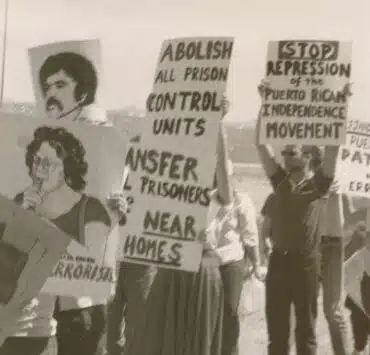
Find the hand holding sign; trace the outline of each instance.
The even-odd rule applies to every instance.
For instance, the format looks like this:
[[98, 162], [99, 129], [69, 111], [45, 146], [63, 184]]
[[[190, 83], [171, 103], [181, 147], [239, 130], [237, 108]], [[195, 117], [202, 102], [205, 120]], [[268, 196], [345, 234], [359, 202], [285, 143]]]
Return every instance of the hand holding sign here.
[[343, 90], [343, 94], [347, 97], [351, 97], [353, 95], [352, 90], [352, 83], [348, 83], [344, 86]]
[[23, 194], [23, 200], [22, 207], [27, 210], [31, 210], [35, 211], [37, 207], [42, 205], [43, 200], [41, 194], [41, 185], [38, 181], [33, 183], [33, 185], [26, 189]]
[[222, 115], [222, 119], [226, 116], [229, 111], [230, 103], [227, 97], [225, 96], [227, 95], [223, 95], [222, 98], [221, 105]]
[[123, 193], [113, 193], [108, 196], [107, 203], [111, 210], [116, 211], [120, 216], [119, 215], [120, 219], [127, 211], [128, 207], [128, 203]]
[[261, 100], [264, 97], [267, 91], [271, 90], [270, 83], [267, 79], [262, 79], [260, 84], [258, 86], [258, 92], [260, 96]]

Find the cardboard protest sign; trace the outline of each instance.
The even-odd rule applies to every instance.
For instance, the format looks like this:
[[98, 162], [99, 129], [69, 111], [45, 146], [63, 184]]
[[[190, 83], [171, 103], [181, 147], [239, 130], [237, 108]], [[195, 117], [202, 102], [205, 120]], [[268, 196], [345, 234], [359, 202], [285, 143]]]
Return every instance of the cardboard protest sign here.
[[109, 119], [109, 123], [113, 125], [116, 129], [122, 131], [124, 135], [128, 138], [130, 142], [139, 142], [141, 135], [142, 131], [147, 123], [146, 119], [141, 117], [133, 116], [110, 115]]
[[[11, 332], [12, 326], [20, 315], [25, 303], [31, 299], [39, 292], [57, 261], [61, 256], [70, 241], [70, 237], [48, 221], [36, 217], [33, 212], [25, 210], [12, 201], [2, 195], [7, 186], [1, 185], [0, 202], [0, 345]], [[12, 157], [10, 154], [5, 161], [3, 153], [0, 158], [4, 167], [10, 163]], [[2, 170], [3, 176], [12, 168], [9, 164], [7, 169]]]
[[366, 222], [365, 220], [366, 229], [363, 242], [361, 242], [360, 247], [345, 263], [345, 287], [348, 294], [359, 307], [370, 317], [370, 209], [367, 209], [366, 214]]
[[57, 42], [36, 47], [29, 49], [29, 57], [32, 74], [33, 85], [38, 112], [51, 118], [69, 120], [106, 121], [106, 112], [101, 109], [100, 105], [102, 88], [101, 71], [100, 42], [96, 40], [81, 41]]
[[202, 246], [198, 241], [199, 234], [205, 229], [210, 198], [209, 194], [213, 184], [216, 161], [216, 143], [218, 138], [222, 96], [225, 91], [233, 45], [233, 38], [182, 38], [164, 41], [161, 51], [155, 75], [154, 88], [147, 101], [147, 118], [142, 128], [140, 142], [131, 145], [126, 158], [126, 164], [131, 171], [125, 188], [129, 197], [130, 209], [126, 225], [122, 230], [122, 259], [128, 262], [152, 265], [167, 268], [197, 271], [201, 260]]
[[370, 269], [368, 265], [370, 261], [370, 254], [369, 249], [363, 248], [346, 261], [345, 266], [345, 287], [348, 294], [359, 307], [370, 317]]
[[268, 58], [266, 68], [266, 78], [270, 84], [271, 90], [266, 90], [262, 99], [262, 121], [259, 139], [261, 144], [276, 144], [284, 140], [284, 144], [314, 144], [339, 145], [345, 142], [345, 124], [347, 113], [347, 97], [343, 92], [343, 88], [349, 81], [351, 73], [351, 43], [334, 41], [316, 41], [289, 40], [269, 42], [268, 48]]
[[361, 197], [370, 198], [370, 176], [369, 172], [370, 162], [370, 122], [350, 119], [347, 124], [347, 132], [345, 145], [341, 147], [338, 157], [338, 174], [343, 192], [352, 195]]
[[[5, 133], [0, 141], [0, 159], [4, 168], [0, 178], [0, 192], [6, 197], [14, 201], [25, 209], [33, 210], [37, 215], [49, 220], [69, 236], [71, 240], [64, 255], [48, 273], [49, 278], [41, 291], [60, 295], [83, 296], [88, 295], [107, 296], [111, 290], [116, 262], [118, 239], [117, 216], [106, 206], [106, 199], [109, 193], [123, 189], [121, 181], [124, 170], [124, 162], [121, 157], [126, 155], [126, 142], [122, 134], [111, 128], [71, 123], [57, 120], [40, 120], [11, 115], [2, 115], [0, 121], [0, 130]], [[27, 226], [23, 226], [26, 232]]]

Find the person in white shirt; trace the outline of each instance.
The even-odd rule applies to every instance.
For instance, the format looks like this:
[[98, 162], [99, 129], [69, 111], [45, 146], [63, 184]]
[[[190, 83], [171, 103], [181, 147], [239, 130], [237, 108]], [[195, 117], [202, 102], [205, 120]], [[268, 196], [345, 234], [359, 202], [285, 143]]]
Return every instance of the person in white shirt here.
[[[240, 297], [247, 270], [247, 259], [249, 258], [252, 263], [253, 269], [256, 275], [259, 279], [263, 278], [260, 267], [259, 248], [259, 241], [255, 207], [250, 197], [246, 194], [241, 195], [234, 189], [233, 199], [231, 203], [225, 206], [218, 197], [217, 189], [212, 193], [212, 197], [209, 214], [208, 228], [206, 231], [206, 248], [213, 252], [215, 256], [219, 259], [224, 295], [224, 310], [223, 327], [222, 350], [223, 355], [238, 355], [239, 324], [238, 309]], [[232, 164], [229, 160], [229, 174], [232, 175]]]
[[[324, 314], [328, 324], [333, 350], [336, 355], [347, 355], [350, 353], [349, 346], [349, 331], [348, 322], [345, 316], [345, 310], [344, 303], [345, 299], [344, 284], [344, 231], [343, 231], [345, 216], [349, 216], [354, 210], [352, 200], [346, 195], [341, 193], [339, 183], [335, 181], [331, 187], [326, 210], [326, 230], [323, 231], [321, 247], [322, 259], [322, 266], [321, 275], [323, 298], [323, 306]], [[313, 170], [322, 163], [323, 153], [319, 148], [311, 161]]]

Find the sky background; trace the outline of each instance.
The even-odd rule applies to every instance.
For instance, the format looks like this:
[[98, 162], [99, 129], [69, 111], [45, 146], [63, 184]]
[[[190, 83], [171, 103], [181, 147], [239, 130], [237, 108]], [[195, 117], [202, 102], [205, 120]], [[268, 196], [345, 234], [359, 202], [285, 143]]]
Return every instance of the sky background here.
[[[9, 0], [7, 49], [4, 96], [6, 100], [19, 101], [34, 101], [27, 52], [29, 47], [57, 41], [100, 38], [102, 47], [103, 81], [105, 89], [103, 99], [106, 108], [111, 109], [134, 105], [140, 109], [145, 108], [145, 100], [152, 87], [154, 71], [162, 41], [167, 38], [194, 36], [235, 36], [235, 44], [227, 93], [231, 103], [228, 120], [245, 122], [255, 119], [260, 103], [256, 88], [264, 74], [268, 40], [288, 39], [333, 39], [353, 42], [352, 59], [353, 68], [352, 77], [354, 95], [351, 102], [350, 116], [370, 121], [370, 111], [367, 103], [370, 99], [370, 0], [312, 0], [308, 1], [292, 0], [185, 0]], [[0, 23], [2, 31], [5, 0], [0, 0]]]

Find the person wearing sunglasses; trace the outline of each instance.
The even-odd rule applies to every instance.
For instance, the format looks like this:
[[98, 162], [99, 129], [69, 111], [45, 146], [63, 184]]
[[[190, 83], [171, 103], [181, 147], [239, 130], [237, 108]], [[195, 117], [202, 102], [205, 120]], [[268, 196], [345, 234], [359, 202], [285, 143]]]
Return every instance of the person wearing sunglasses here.
[[[316, 154], [319, 148], [315, 146], [286, 145], [281, 152], [284, 168], [278, 163], [270, 146], [260, 144], [259, 139], [261, 120], [261, 113], [257, 122], [255, 142], [265, 172], [274, 190], [274, 194], [266, 215], [271, 219], [271, 239], [273, 243], [273, 249], [270, 259], [266, 280], [266, 316], [269, 341], [268, 350], [269, 355], [289, 355], [290, 318], [291, 304], [295, 307], [296, 326], [295, 335], [297, 354], [313, 355], [317, 353], [316, 327], [320, 266], [320, 243], [325, 221], [325, 213], [329, 190], [335, 175], [338, 147], [334, 146], [325, 147], [322, 164], [313, 172], [311, 166], [312, 157]], [[264, 82], [258, 87], [261, 98], [265, 96], [267, 91], [271, 90], [268, 83]], [[349, 88], [342, 89], [345, 95], [349, 94]]]

